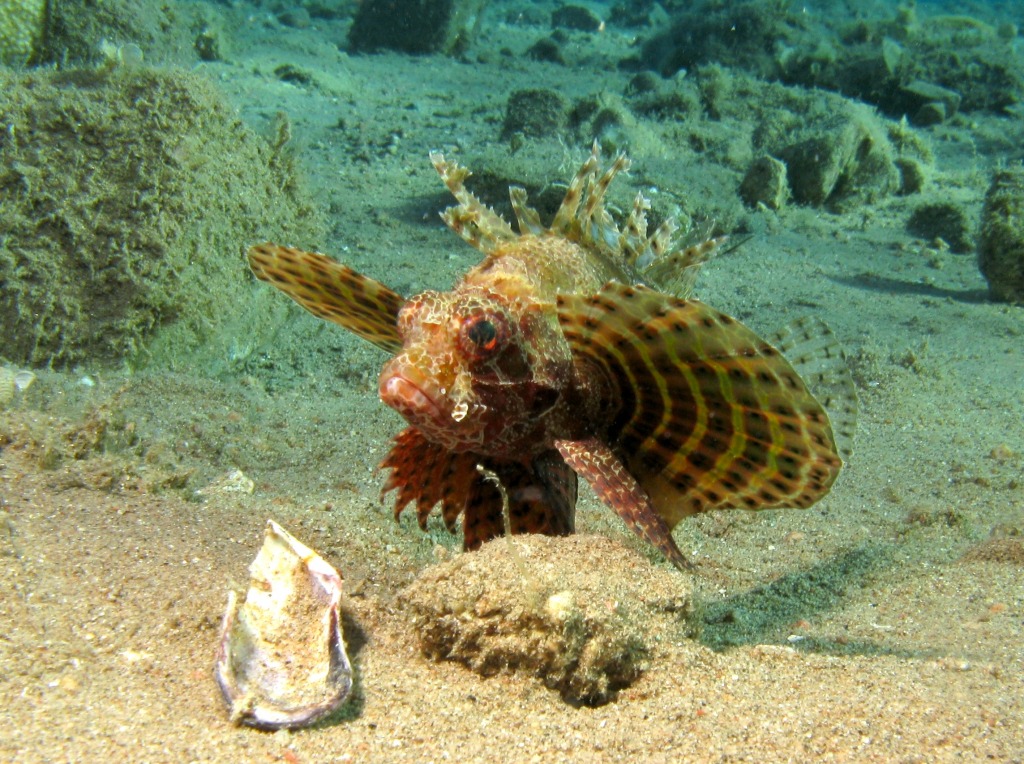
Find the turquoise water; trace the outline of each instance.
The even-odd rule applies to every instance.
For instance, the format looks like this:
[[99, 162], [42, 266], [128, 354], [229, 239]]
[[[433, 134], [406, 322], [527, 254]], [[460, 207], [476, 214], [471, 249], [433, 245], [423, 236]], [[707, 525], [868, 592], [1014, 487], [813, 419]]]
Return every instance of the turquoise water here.
[[[495, 739], [511, 760], [811, 760], [1018, 759], [1024, 749], [1020, 577], [1024, 528], [1024, 51], [1021, 3], [523, 2], [455, 3], [467, 13], [449, 19], [443, 2], [121, 2], [106, 4], [55, 3], [27, 48], [8, 32], [0, 95], [0, 504], [8, 530], [0, 574], [12, 635], [0, 644], [0, 672], [10, 688], [0, 745], [4, 760], [113, 760], [130, 744], [144, 761], [249, 760], [257, 754], [307, 760], [485, 760]], [[245, 252], [263, 241], [324, 253], [405, 298], [448, 289], [482, 257], [439, 218], [454, 201], [429, 159], [435, 150], [469, 168], [468, 190], [513, 222], [508, 186], [521, 186], [547, 225], [596, 140], [606, 166], [621, 151], [633, 162], [609, 190], [608, 211], [621, 224], [642, 192], [652, 227], [675, 218], [684, 243], [729, 236], [696, 280], [694, 296], [773, 342], [783, 327], [827, 323], [859, 403], [852, 449], [832, 489], [809, 509], [707, 512], [678, 523], [672, 537], [698, 572], [678, 580], [687, 608], [651, 597], [650, 656], [640, 679], [606, 707], [575, 709], [525, 669], [482, 678], [465, 666], [425, 659], [397, 594], [441, 560], [461, 560], [462, 528], [449, 533], [436, 508], [421, 531], [412, 506], [396, 522], [377, 467], [406, 423], [379, 400], [378, 379], [390, 353], [304, 311], [250, 273]], [[269, 516], [342, 571], [344, 625], [356, 676], [352, 702], [334, 720], [290, 737], [248, 735], [230, 726], [209, 672], [226, 588], [241, 589]], [[581, 481], [576, 531], [611, 538], [631, 553], [629, 564], [677, 574]], [[609, 612], [616, 607], [610, 564], [593, 571]]]

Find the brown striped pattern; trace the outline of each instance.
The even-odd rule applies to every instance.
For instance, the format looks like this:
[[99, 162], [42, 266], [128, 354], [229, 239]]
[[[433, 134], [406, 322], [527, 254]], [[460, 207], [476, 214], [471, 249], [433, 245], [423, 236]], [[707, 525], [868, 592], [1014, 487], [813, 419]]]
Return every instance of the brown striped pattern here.
[[396, 353], [403, 347], [397, 329], [397, 315], [405, 300], [379, 282], [362, 275], [324, 255], [264, 242], [251, 248], [248, 255], [251, 269], [258, 278], [278, 288], [315, 316], [338, 324], [386, 351]]
[[582, 368], [581, 375], [603, 374], [620, 396], [609, 408], [616, 412], [605, 437], [651, 496], [657, 511], [671, 527], [684, 516], [709, 510], [735, 507], [751, 509], [810, 506], [828, 492], [841, 466], [826, 413], [779, 351], [732, 318], [696, 301], [678, 300], [645, 288], [609, 283], [595, 297], [561, 296], [558, 302], [559, 322]]

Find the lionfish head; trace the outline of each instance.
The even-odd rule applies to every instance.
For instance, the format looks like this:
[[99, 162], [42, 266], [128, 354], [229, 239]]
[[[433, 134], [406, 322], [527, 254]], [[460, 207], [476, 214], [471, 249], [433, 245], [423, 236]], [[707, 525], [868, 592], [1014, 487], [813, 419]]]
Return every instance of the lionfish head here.
[[398, 412], [429, 439], [454, 451], [493, 453], [517, 439], [558, 397], [537, 381], [521, 315], [503, 298], [482, 290], [465, 292], [426, 292], [409, 300], [398, 314], [398, 332], [404, 346], [381, 371], [379, 389], [381, 400]]

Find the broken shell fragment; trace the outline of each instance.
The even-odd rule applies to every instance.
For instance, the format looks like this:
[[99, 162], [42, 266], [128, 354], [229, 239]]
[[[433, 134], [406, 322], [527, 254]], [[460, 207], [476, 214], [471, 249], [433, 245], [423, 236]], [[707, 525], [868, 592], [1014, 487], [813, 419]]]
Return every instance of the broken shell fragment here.
[[344, 646], [340, 616], [341, 578], [332, 566], [273, 521], [269, 519], [262, 548], [250, 567], [250, 585], [243, 602], [238, 604], [235, 592], [230, 592], [215, 664], [215, 675], [234, 722], [264, 729], [297, 728], [312, 724], [337, 709], [352, 689], [351, 668]]

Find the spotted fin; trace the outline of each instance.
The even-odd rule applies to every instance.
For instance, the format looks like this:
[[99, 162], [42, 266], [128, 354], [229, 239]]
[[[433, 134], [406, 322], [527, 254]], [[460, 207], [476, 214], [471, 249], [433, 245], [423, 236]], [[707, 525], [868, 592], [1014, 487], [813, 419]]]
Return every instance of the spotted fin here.
[[608, 427], [603, 435], [650, 497], [656, 511], [671, 529], [684, 516], [715, 509], [744, 508], [808, 507], [827, 494], [842, 465], [827, 414], [782, 354], [739, 322], [699, 302], [680, 300], [645, 288], [609, 283], [594, 297], [563, 295], [558, 298], [558, 318], [584, 379], [596, 379], [595, 389], [605, 390]]
[[858, 414], [858, 402], [855, 385], [850, 368], [840, 343], [826, 323], [815, 317], [803, 317], [792, 322], [771, 336], [771, 343], [781, 351], [808, 386], [811, 392], [828, 413], [839, 454], [845, 461], [852, 455]]
[[660, 550], [679, 569], [692, 569], [692, 565], [682, 554], [671, 535], [671, 530], [662, 517], [658, 514], [646, 492], [629, 472], [612, 449], [596, 438], [575, 441], [561, 440], [555, 443], [558, 451], [575, 472], [587, 481], [601, 500], [617, 512], [631, 530]]
[[397, 315], [405, 299], [379, 283], [324, 255], [269, 243], [253, 246], [248, 253], [250, 267], [258, 278], [275, 286], [317, 317], [336, 323], [386, 351], [396, 353], [403, 347], [397, 329]]
[[454, 532], [459, 516], [463, 516], [464, 549], [471, 550], [505, 532], [504, 504], [500, 489], [476, 469], [479, 463], [497, 477], [508, 498], [508, 522], [513, 534], [538, 533], [549, 535], [566, 535], [573, 532], [577, 485], [575, 473], [552, 451], [540, 455], [529, 464], [494, 459], [467, 452], [453, 453], [428, 440], [415, 428], [409, 427], [396, 436], [394, 447], [379, 467], [392, 470], [382, 489], [382, 495], [397, 489], [395, 511], [396, 520], [409, 502], [415, 502], [418, 524], [425, 529], [431, 510], [440, 502], [442, 517], [448, 530]]

